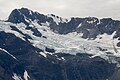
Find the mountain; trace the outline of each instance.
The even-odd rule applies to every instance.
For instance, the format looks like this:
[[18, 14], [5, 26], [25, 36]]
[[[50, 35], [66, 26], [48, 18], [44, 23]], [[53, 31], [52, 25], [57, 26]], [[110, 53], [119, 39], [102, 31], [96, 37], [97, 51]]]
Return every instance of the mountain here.
[[118, 20], [114, 20], [110, 18], [106, 18], [100, 19], [93, 17], [79, 18], [75, 18], [73, 17], [69, 19], [67, 19], [51, 14], [46, 15], [38, 13], [26, 8], [22, 8], [20, 9], [14, 9], [11, 13], [6, 21], [0, 21], [0, 72], [1, 70], [0, 76], [0, 80], [119, 80], [120, 70], [120, 21]]

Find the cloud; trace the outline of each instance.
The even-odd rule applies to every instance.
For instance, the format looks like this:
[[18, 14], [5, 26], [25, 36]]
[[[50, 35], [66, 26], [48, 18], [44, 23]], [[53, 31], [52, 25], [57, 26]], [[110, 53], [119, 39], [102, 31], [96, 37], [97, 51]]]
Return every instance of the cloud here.
[[80, 17], [93, 16], [101, 18], [104, 17], [110, 17], [116, 19], [120, 19], [119, 12], [120, 14], [120, 8], [119, 10], [120, 4], [119, 6], [120, 0], [18, 0], [20, 1], [16, 0], [0, 0], [0, 18], [4, 19], [4, 18], [8, 17], [8, 16], [13, 9], [17, 8], [26, 7], [31, 9], [35, 11], [37, 11], [41, 13], [48, 14], [52, 13], [57, 15], [59, 16], [66, 17], [77, 16], [75, 17], [79, 16]]

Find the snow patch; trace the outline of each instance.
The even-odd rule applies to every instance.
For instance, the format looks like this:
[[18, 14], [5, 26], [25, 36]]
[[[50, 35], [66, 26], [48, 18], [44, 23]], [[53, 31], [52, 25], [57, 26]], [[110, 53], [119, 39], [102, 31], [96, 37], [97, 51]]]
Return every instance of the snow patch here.
[[80, 28], [82, 24], [83, 23], [80, 23], [77, 28]]
[[5, 52], [13, 58], [17, 60], [17, 58], [15, 57], [6, 50], [1, 48], [0, 49], [1, 50]]
[[47, 15], [47, 16], [52, 18], [54, 22], [58, 25], [59, 25], [60, 21], [62, 23], [67, 22], [67, 19], [64, 19], [60, 17], [50, 14]]
[[60, 58], [63, 60], [65, 60], [65, 58], [63, 57]]
[[15, 80], [24, 80], [20, 77], [22, 76], [19, 76], [15, 73], [14, 72], [12, 78]]
[[47, 55], [45, 53], [41, 52], [40, 53], [41, 55], [45, 57], [47, 57]]
[[30, 76], [29, 76], [27, 71], [25, 70], [24, 74], [24, 78], [25, 80], [29, 80]]
[[[45, 57], [46, 57], [45, 47], [49, 47], [50, 48], [55, 49], [56, 53], [60, 53], [58, 52], [65, 53], [69, 53], [75, 55], [77, 54], [75, 53], [85, 53], [94, 55], [90, 58], [97, 56], [99, 56], [107, 60], [108, 60], [108, 55], [106, 52], [110, 52], [113, 54], [108, 54], [110, 55], [120, 57], [120, 53], [119, 55], [120, 49], [115, 45], [118, 43], [118, 39], [113, 39], [113, 35], [114, 36], [116, 32], [115, 32], [111, 35], [106, 34], [98, 35], [96, 39], [94, 40], [83, 39], [82, 36], [84, 34], [80, 33], [79, 34], [75, 32], [70, 33], [66, 35], [63, 35], [57, 34], [52, 31], [51, 31], [49, 27], [46, 26], [50, 24], [46, 22], [43, 27], [36, 22], [38, 21], [32, 21], [34, 22], [31, 22], [32, 27], [37, 28], [40, 33], [42, 33], [42, 35], [48, 37], [46, 38], [45, 38], [34, 36], [32, 31], [31, 30], [27, 30], [26, 28], [27, 26], [21, 23], [22, 24], [17, 24], [17, 25], [10, 23], [0, 22], [0, 31], [5, 31], [9, 33], [14, 33], [16, 36], [21, 38], [22, 40], [24, 36], [16, 31], [11, 30], [10, 25], [14, 25], [17, 26], [18, 29], [25, 34], [29, 35], [32, 39], [29, 39], [29, 40], [32, 44], [34, 46], [38, 48], [43, 50], [45, 53], [39, 53], [42, 55]], [[102, 51], [98, 48], [106, 49], [108, 51]], [[118, 53], [115, 52], [115, 48], [117, 49]], [[52, 53], [47, 53], [50, 54], [52, 55]], [[58, 23], [60, 22], [56, 20]], [[90, 23], [92, 23], [91, 21]]]

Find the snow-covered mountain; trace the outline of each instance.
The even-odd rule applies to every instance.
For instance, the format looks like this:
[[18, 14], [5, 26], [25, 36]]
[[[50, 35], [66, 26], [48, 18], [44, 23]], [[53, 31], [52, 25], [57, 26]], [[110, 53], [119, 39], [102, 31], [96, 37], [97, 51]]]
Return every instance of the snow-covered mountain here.
[[78, 18], [73, 18], [67, 19], [51, 14], [46, 15], [35, 12], [26, 8], [20, 8], [22, 9], [17, 9], [13, 10], [8, 18], [8, 20], [4, 21], [0, 20], [0, 72], [1, 70], [0, 76], [0, 80], [118, 80], [120, 79], [119, 75], [120, 61], [120, 21], [118, 20], [114, 20], [110, 18], [106, 18], [100, 19], [94, 17]]

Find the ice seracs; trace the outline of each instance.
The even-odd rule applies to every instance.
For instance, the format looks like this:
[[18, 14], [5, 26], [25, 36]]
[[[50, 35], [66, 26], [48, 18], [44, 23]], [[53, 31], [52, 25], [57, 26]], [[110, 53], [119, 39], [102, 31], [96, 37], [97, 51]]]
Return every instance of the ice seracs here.
[[[17, 11], [22, 15], [23, 15], [23, 20], [25, 20], [25, 22], [23, 21], [22, 21], [18, 23], [6, 22], [0, 21], [0, 31], [4, 31], [7, 33], [11, 33], [15, 35], [25, 41], [26, 41], [25, 35], [29, 36], [30, 38], [26, 39], [34, 46], [44, 51], [39, 54], [43, 56], [43, 57], [47, 57], [45, 49], [47, 47], [55, 50], [54, 54], [55, 53], [68, 53], [74, 55], [76, 55], [76, 53], [84, 53], [91, 54], [94, 56], [92, 57], [99, 56], [103, 58], [108, 59], [108, 55], [110, 55], [118, 57], [120, 56], [119, 54], [120, 50], [118, 46], [115, 45], [119, 42], [118, 38], [113, 38], [116, 34], [117, 32], [115, 31], [111, 33], [113, 34], [108, 34], [107, 32], [101, 33], [100, 32], [96, 33], [95, 38], [90, 38], [89, 40], [89, 36], [85, 38], [81, 37], [85, 34], [89, 34], [92, 33], [92, 31], [95, 32], [97, 32], [98, 28], [101, 28], [101, 25], [100, 27], [97, 25], [101, 24], [101, 20], [105, 21], [103, 19], [99, 20], [99, 19], [93, 17], [83, 18], [73, 18], [73, 21], [72, 18], [70, 20], [64, 19], [60, 17], [56, 16], [52, 14], [47, 15], [43, 15], [36, 12], [32, 12], [31, 10], [27, 10], [27, 12], [30, 14], [28, 15], [22, 12], [26, 11], [26, 9], [21, 9]], [[57, 30], [61, 29], [61, 26], [58, 25], [62, 23], [64, 24], [62, 25], [67, 25], [63, 23], [69, 23], [70, 28], [76, 27], [76, 29], [66, 34], [62, 34], [54, 33], [58, 31]], [[79, 32], [75, 31], [76, 30], [80, 28], [84, 28], [84, 30]], [[41, 36], [38, 36], [34, 35], [34, 32], [41, 33]], [[54, 32], [51, 29], [51, 27], [57, 27]], [[15, 26], [17, 30], [13, 30], [11, 27], [11, 26]], [[108, 23], [104, 23], [105, 27], [110, 26]], [[37, 16], [41, 17], [39, 18], [34, 17], [36, 16], [32, 16], [33, 15], [33, 13]], [[77, 26], [72, 25], [72, 27], [70, 26], [71, 24], [75, 24]], [[57, 23], [52, 26], [50, 24]], [[43, 18], [43, 21], [41, 21], [41, 18]], [[25, 24], [26, 22], [29, 23], [30, 24]], [[66, 26], [62, 28], [66, 28], [68, 26]], [[31, 16], [33, 17], [31, 19]], [[32, 19], [33, 18], [35, 19], [32, 20]], [[110, 19], [109, 19], [110, 21], [112, 20]], [[53, 26], [56, 25], [58, 26]], [[50, 18], [50, 22], [49, 20]], [[52, 21], [53, 23], [51, 23]], [[52, 54], [51, 52], [50, 54]], [[97, 26], [99, 27], [96, 27]], [[17, 31], [18, 30], [20, 31]], [[90, 35], [91, 36], [92, 34]], [[109, 54], [110, 53], [112, 54]]]
[[[16, 25], [16, 24], [9, 23], [5, 22], [7, 23], [2, 23], [2, 21], [0, 25], [5, 27], [0, 27], [2, 32], [2, 30], [7, 32], [8, 33], [12, 33], [24, 40], [24, 35], [21, 34], [16, 31], [11, 30], [10, 26], [14, 25], [15, 26], [22, 32], [30, 36], [33, 39], [28, 39], [32, 44], [34, 46], [43, 50], [44, 51], [45, 51], [45, 47], [49, 47], [55, 49], [56, 53], [62, 52], [65, 53], [69, 53], [75, 55], [77, 53], [86, 53], [91, 54], [105, 58], [105, 56], [108, 54], [105, 52], [109, 52], [114, 53], [110, 55], [114, 55], [117, 56], [120, 54], [114, 52], [113, 44], [114, 42], [116, 49], [117, 47], [118, 52], [120, 51], [119, 50], [117, 46], [116, 45], [118, 41], [118, 39], [114, 39], [114, 40], [112, 39], [116, 32], [115, 32], [111, 35], [106, 34], [98, 35], [96, 39], [95, 40], [91, 40], [82, 38], [82, 33], [78, 33], [74, 32], [64, 35], [57, 34], [50, 30], [50, 28], [46, 26], [42, 26], [37, 23], [34, 20], [31, 25], [31, 27], [37, 28], [39, 32], [41, 32], [43, 36], [46, 36], [46, 38], [40, 37], [33, 35], [33, 32], [31, 30], [27, 30], [26, 28], [27, 26], [22, 23]], [[102, 51], [98, 48], [106, 49], [108, 51]], [[42, 53], [40, 54], [44, 56], [45, 58], [46, 56], [46, 55]]]

